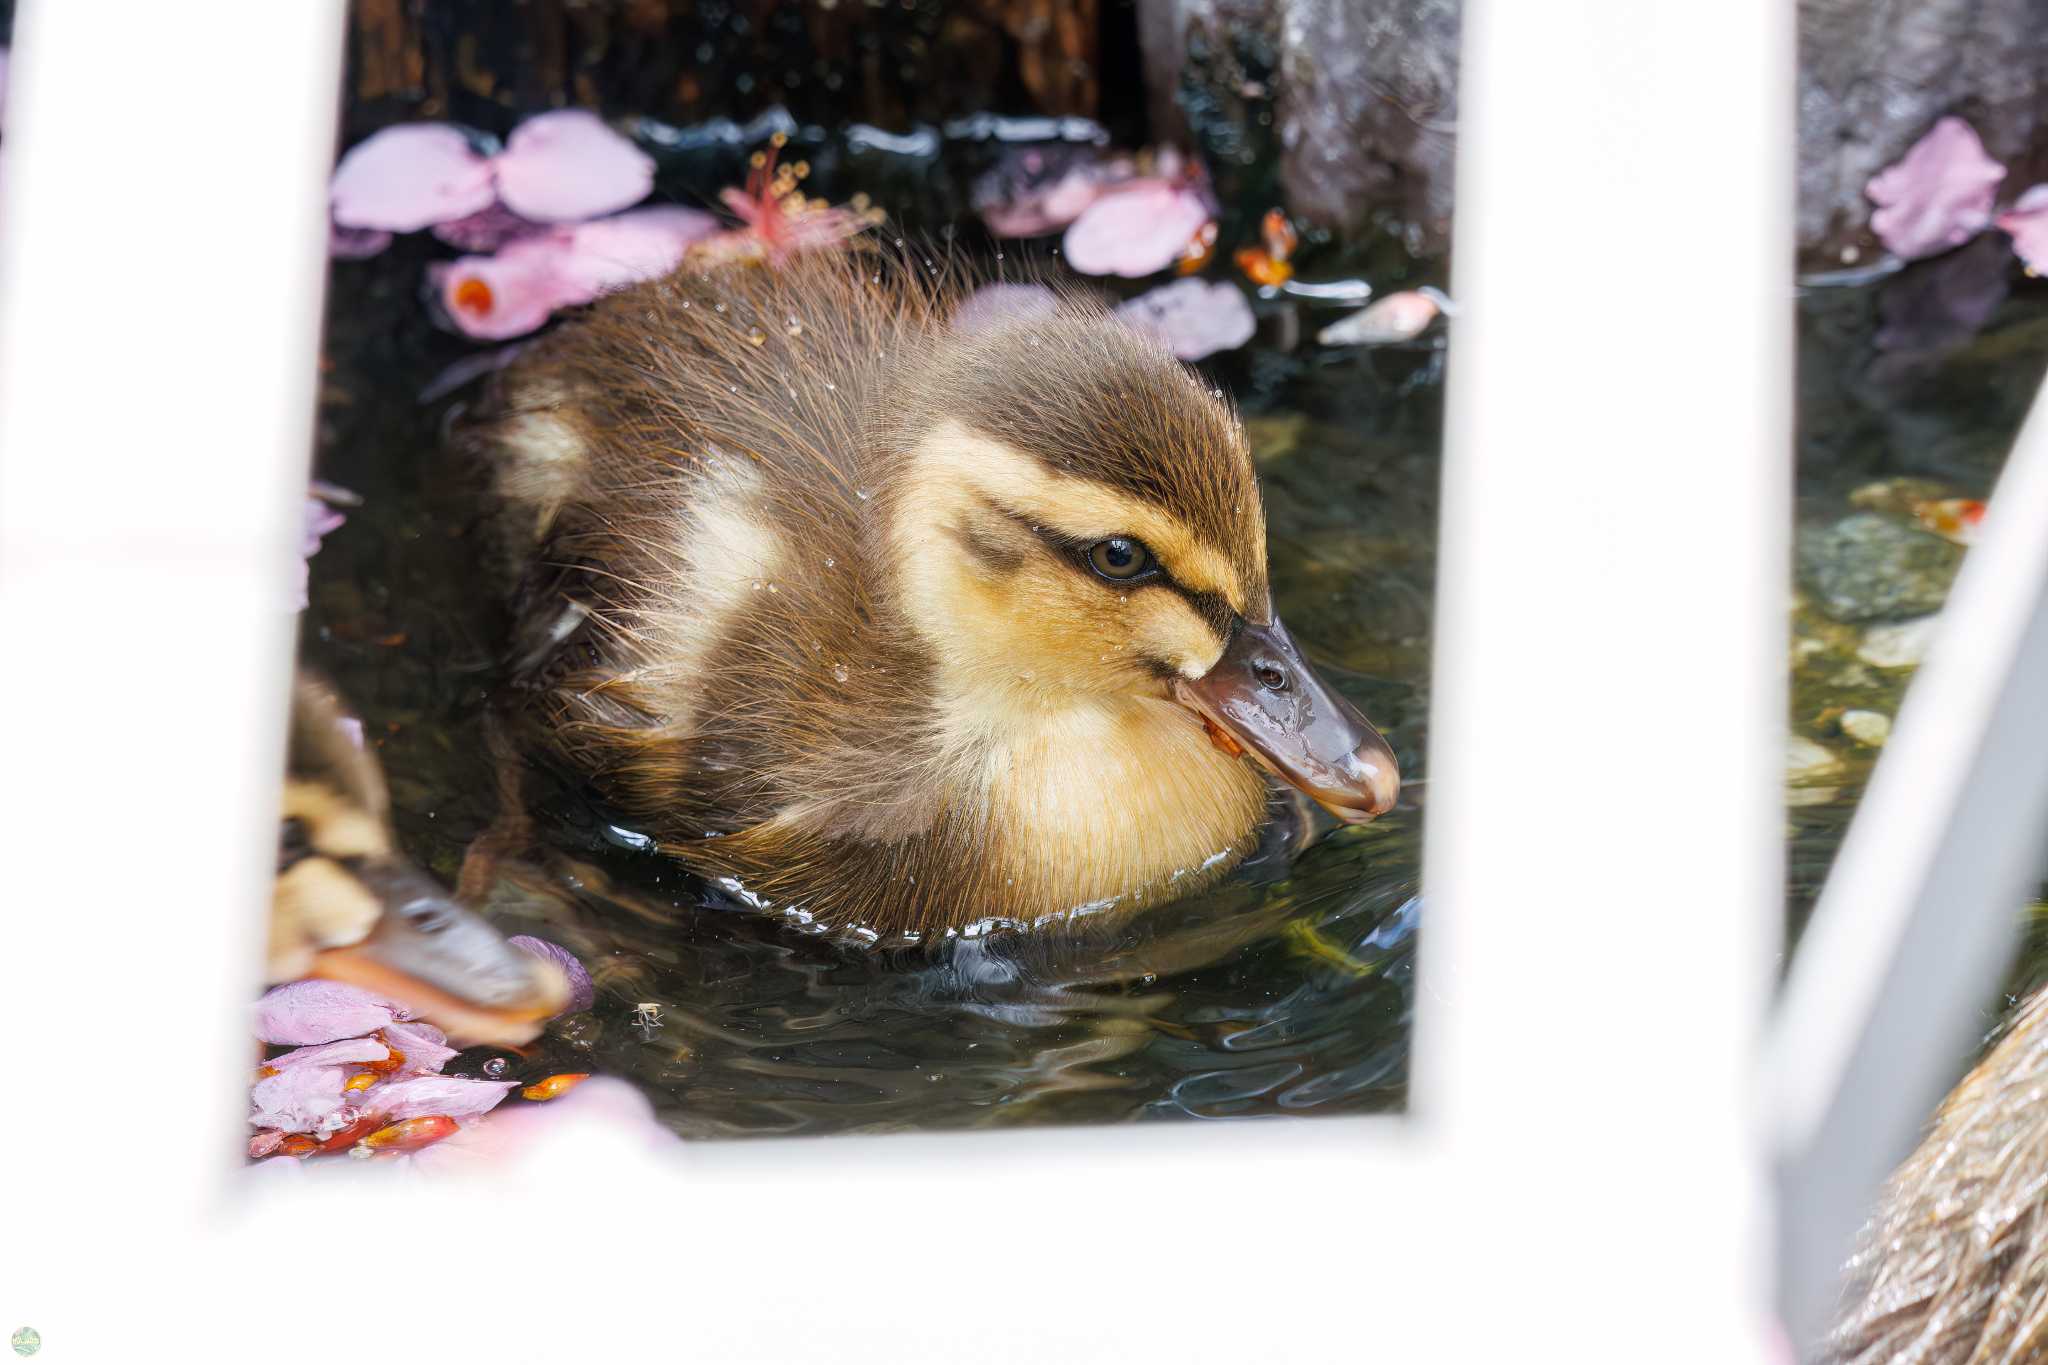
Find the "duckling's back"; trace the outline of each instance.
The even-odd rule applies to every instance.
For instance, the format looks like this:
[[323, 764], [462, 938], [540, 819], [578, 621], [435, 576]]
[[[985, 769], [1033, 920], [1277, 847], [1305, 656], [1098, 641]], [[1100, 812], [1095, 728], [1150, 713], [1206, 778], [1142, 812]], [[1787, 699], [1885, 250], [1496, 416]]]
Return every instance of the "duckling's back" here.
[[884, 580], [876, 495], [887, 476], [890, 375], [942, 325], [941, 292], [862, 253], [816, 252], [780, 266], [684, 270], [613, 296], [539, 343], [501, 374], [462, 439], [487, 457], [502, 502], [508, 550], [524, 567], [515, 596], [514, 674], [537, 708], [534, 740], [634, 809], [662, 811], [669, 835], [725, 836], [821, 798], [867, 809], [881, 836], [913, 831], [932, 811], [902, 791], [901, 766], [876, 763], [873, 735], [891, 730], [914, 752], [921, 720], [912, 696], [928, 661], [877, 604]]

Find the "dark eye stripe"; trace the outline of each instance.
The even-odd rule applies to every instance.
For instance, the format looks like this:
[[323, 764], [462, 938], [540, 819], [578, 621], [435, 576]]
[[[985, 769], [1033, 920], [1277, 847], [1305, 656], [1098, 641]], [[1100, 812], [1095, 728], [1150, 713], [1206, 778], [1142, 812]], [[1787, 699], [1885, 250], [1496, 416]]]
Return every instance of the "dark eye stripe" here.
[[[1146, 575], [1130, 581], [1128, 587], [1162, 587], [1175, 592], [1187, 600], [1201, 618], [1222, 638], [1227, 638], [1235, 612], [1221, 593], [1191, 589], [1174, 578], [1170, 570], [1154, 556], [1152, 570]], [[1009, 507], [984, 499], [984, 505], [1032, 532], [1069, 563], [1098, 582], [1114, 587], [1125, 586], [1096, 574], [1089, 564], [1088, 555], [1097, 540], [1078, 540], [1064, 535]]]

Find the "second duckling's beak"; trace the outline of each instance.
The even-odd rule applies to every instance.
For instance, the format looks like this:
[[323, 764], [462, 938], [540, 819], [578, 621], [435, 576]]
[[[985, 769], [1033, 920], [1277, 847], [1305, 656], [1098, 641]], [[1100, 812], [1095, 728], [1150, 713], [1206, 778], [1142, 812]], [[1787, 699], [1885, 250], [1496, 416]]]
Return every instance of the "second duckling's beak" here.
[[567, 1005], [570, 986], [558, 966], [514, 947], [479, 915], [454, 901], [429, 877], [402, 862], [371, 863], [356, 870], [357, 879], [386, 909], [371, 934], [360, 943], [323, 950], [314, 957], [311, 975], [350, 983], [402, 1004], [441, 1026], [458, 1045], [487, 1044], [513, 1047], [531, 1040], [547, 1020]]
[[1267, 625], [1240, 621], [1220, 659], [1199, 679], [1175, 679], [1174, 698], [1204, 718], [1218, 742], [1250, 753], [1260, 764], [1347, 823], [1362, 824], [1392, 809], [1399, 791], [1398, 763], [1391, 749], [1367, 718], [1313, 671], [1276, 615]]

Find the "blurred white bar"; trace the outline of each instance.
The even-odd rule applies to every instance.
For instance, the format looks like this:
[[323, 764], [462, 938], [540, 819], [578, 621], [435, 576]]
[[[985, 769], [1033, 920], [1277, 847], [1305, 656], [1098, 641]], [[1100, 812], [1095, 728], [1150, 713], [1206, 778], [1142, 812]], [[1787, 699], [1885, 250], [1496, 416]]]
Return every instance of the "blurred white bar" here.
[[1767, 1058], [1766, 1093], [1780, 1168], [1785, 1316], [1809, 1340], [1822, 1331], [1835, 1300], [1841, 1264], [1885, 1174], [1908, 1152], [1972, 1051], [2019, 927], [2020, 910], [2041, 870], [2041, 836], [2048, 823], [2048, 486], [2048, 413], [2038, 397], [1992, 496], [1982, 532], [1954, 583], [1931, 655], [1912, 683], [1792, 965]]
[[1613, 0], [1474, 0], [1465, 7], [1451, 354], [1415, 1116], [1456, 1170], [1444, 1214], [1475, 1231], [1461, 1266], [1485, 1302], [1461, 1322], [1461, 1360], [1753, 1360], [1770, 1294], [1752, 1073], [1781, 910], [1783, 724], [1791, 439], [1792, 12], [1774, 0], [1698, 4]]
[[10, 1248], [1, 1282], [9, 1316], [42, 1331], [50, 1360], [159, 1358], [179, 1332], [206, 1332], [231, 1306], [204, 1278], [235, 1284], [197, 1236], [234, 1172], [251, 1048], [246, 1015], [274, 851], [295, 558], [310, 441], [342, 11], [340, 0], [211, 0], [197, 7], [150, 0], [25, 0], [18, 13], [0, 192], [0, 738], [0, 862], [6, 881], [0, 984], [9, 1041], [0, 1141]]

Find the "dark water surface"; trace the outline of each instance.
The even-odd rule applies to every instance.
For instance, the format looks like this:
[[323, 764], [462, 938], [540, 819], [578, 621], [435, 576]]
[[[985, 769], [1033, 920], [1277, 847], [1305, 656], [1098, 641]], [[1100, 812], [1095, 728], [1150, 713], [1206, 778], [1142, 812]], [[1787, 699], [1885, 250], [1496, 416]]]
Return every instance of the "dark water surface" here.
[[[503, 928], [561, 941], [589, 964], [599, 989], [594, 1011], [559, 1022], [510, 1076], [593, 1070], [633, 1079], [680, 1132], [697, 1137], [1162, 1118], [1354, 1113], [1400, 1108], [1405, 1092], [1422, 821], [1442, 374], [1440, 339], [1380, 351], [1323, 351], [1301, 341], [1337, 314], [1271, 300], [1253, 345], [1209, 367], [1244, 407], [1267, 495], [1278, 608], [1329, 677], [1375, 719], [1399, 752], [1408, 784], [1399, 810], [1368, 828], [1337, 832], [1287, 868], [1239, 878], [1196, 900], [1080, 937], [998, 935], [920, 950], [855, 950], [716, 904], [684, 872], [646, 853], [585, 794], [541, 787], [540, 846], [502, 875], [489, 907]], [[438, 445], [447, 407], [415, 398], [447, 365], [479, 349], [433, 328], [418, 292], [422, 264], [449, 253], [421, 235], [376, 259], [334, 266], [317, 472], [367, 498], [315, 560], [302, 649], [361, 711], [388, 772], [402, 843], [447, 881], [498, 810], [484, 730], [505, 621], [481, 574], [478, 490]], [[1934, 480], [1946, 496], [1984, 496], [2048, 360], [2048, 288], [2021, 278], [2001, 240], [1886, 279], [1801, 291], [1799, 514], [1803, 527], [1824, 527], [1851, 513], [1850, 492], [1903, 474]], [[1823, 719], [1832, 706], [1893, 712], [1910, 672], [1857, 667], [1859, 629], [1820, 619], [1802, 604], [1792, 629], [1826, 639], [1794, 664], [1793, 728], [1843, 755], [1844, 771], [1824, 801], [1791, 809], [1789, 903], [1796, 931], [1831, 859], [1873, 760]], [[973, 260], [992, 252], [964, 209], [970, 182], [1000, 149], [972, 128], [921, 145], [797, 132], [796, 149], [818, 168], [813, 188], [837, 200], [863, 190], [903, 222]], [[698, 204], [741, 177], [756, 129], [645, 130], [667, 199]], [[1303, 275], [1338, 279], [1368, 265], [1381, 294], [1413, 284], [1397, 263], [1313, 255]], [[2016, 982], [2048, 975], [2047, 939], [2018, 968]], [[1646, 792], [1671, 771], [1646, 752]], [[482, 1051], [451, 1066], [474, 1072]]]

